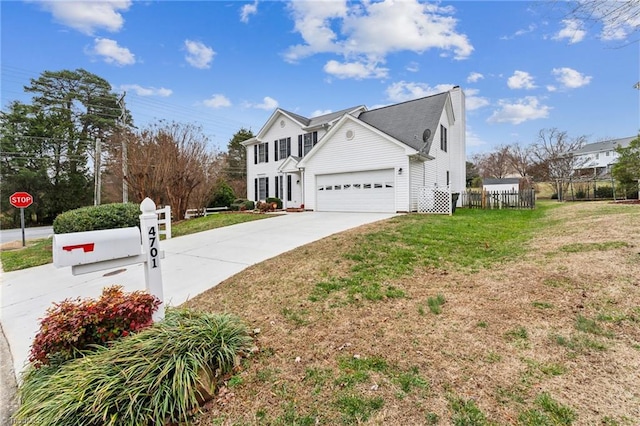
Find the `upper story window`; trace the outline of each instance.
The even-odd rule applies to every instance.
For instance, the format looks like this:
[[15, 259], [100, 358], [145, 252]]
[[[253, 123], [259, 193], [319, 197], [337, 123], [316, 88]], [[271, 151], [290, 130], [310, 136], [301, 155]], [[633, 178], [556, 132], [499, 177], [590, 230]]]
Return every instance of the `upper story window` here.
[[303, 135], [299, 135], [298, 140], [298, 146], [299, 156], [302, 157], [306, 156], [311, 149], [317, 144], [318, 138], [317, 130], [316, 132], [311, 132]]
[[287, 157], [291, 155], [291, 138], [285, 138], [274, 141], [275, 149], [275, 161], [286, 159]]
[[259, 143], [261, 144], [254, 145], [254, 164], [262, 163], [264, 162], [268, 162], [268, 143]]
[[448, 148], [447, 132], [447, 128], [442, 125], [440, 127], [440, 149], [445, 152], [447, 152]]

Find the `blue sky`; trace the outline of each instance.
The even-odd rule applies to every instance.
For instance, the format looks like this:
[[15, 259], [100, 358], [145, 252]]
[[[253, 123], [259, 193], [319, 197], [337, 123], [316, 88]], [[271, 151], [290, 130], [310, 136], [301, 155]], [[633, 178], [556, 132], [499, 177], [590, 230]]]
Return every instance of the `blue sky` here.
[[44, 71], [83, 68], [108, 80], [118, 94], [126, 91], [126, 103], [139, 127], [157, 119], [201, 124], [213, 147], [223, 151], [232, 135], [243, 126], [257, 133], [277, 106], [308, 117], [357, 105], [373, 108], [437, 93], [459, 84], [467, 95], [467, 156], [490, 151], [498, 145], [534, 142], [540, 130], [555, 127], [574, 136], [586, 135], [589, 142], [635, 135], [640, 128], [640, 90], [632, 88], [639, 79], [640, 42], [631, 29], [638, 21], [611, 30], [598, 22], [586, 22], [567, 15], [562, 2], [486, 1], [423, 2], [418, 0], [350, 1], [139, 1], [30, 1], [1, 1], [1, 100], [3, 110], [11, 100], [30, 100], [21, 88]]

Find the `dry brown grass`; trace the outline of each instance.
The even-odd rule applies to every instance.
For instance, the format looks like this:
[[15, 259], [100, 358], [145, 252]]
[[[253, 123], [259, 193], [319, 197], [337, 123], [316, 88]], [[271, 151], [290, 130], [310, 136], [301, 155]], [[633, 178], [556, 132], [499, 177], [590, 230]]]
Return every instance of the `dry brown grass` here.
[[[187, 305], [215, 312], [234, 312], [260, 333], [255, 334], [258, 352], [244, 362], [244, 369], [235, 376], [197, 419], [197, 424], [307, 424], [317, 418], [320, 424], [351, 423], [343, 418], [334, 401], [341, 396], [352, 395], [362, 399], [381, 397], [385, 405], [371, 414], [367, 424], [403, 425], [424, 424], [436, 414], [442, 424], [451, 424], [453, 398], [472, 399], [488, 420], [501, 424], [517, 424], [520, 413], [537, 408], [533, 400], [544, 391], [577, 414], [574, 424], [640, 424], [640, 208], [621, 214], [606, 214], [613, 205], [602, 203], [568, 204], [548, 212], [548, 230], [535, 238], [528, 253], [519, 260], [473, 274], [426, 269], [391, 284], [407, 293], [404, 298], [341, 304], [308, 300], [315, 284], [328, 276], [346, 273], [349, 265], [342, 255], [358, 240], [355, 236], [387, 227], [386, 222], [373, 224], [318, 241], [254, 266], [190, 301]], [[384, 359], [388, 365], [381, 371], [368, 371], [368, 379], [353, 385], [342, 382], [347, 371], [339, 364], [358, 355], [362, 359]], [[414, 368], [428, 384], [403, 391], [399, 377]], [[447, 299], [439, 316], [429, 312], [426, 300], [441, 293]], [[576, 326], [579, 316], [597, 328], [581, 332]], [[526, 338], [516, 337], [526, 329]]]

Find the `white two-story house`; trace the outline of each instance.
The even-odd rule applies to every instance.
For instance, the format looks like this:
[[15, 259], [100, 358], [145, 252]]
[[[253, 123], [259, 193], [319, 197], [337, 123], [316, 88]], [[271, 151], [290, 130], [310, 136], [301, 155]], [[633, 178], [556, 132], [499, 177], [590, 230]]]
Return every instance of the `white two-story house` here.
[[465, 100], [463, 91], [457, 86], [446, 92], [372, 110], [359, 106], [312, 118], [307, 118], [280, 108], [276, 109], [255, 137], [243, 142], [247, 150], [247, 198], [258, 201], [271, 197], [281, 198], [283, 206], [318, 211], [373, 212], [409, 212], [417, 210], [420, 190], [425, 187], [449, 189], [453, 192], [464, 191], [466, 178]]
[[574, 174], [582, 176], [603, 176], [609, 174], [613, 165], [617, 161], [618, 155], [616, 147], [626, 148], [637, 136], [610, 140], [587, 144], [572, 153], [575, 159]]

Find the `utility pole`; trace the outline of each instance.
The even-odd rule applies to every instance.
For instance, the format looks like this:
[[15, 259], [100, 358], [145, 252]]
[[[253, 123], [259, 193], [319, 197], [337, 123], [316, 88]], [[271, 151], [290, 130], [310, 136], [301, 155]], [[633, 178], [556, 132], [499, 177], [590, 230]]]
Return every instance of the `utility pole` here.
[[[128, 135], [125, 131], [121, 136], [122, 162], [122, 202], [127, 204], [128, 200], [128, 184], [126, 179], [127, 177], [128, 169], [127, 164], [128, 160], [127, 153], [127, 139]], [[126, 90], [119, 100], [118, 105], [120, 106], [121, 112], [119, 118], [121, 128], [124, 127], [126, 114], [125, 102], [124, 99], [126, 95]]]
[[94, 171], [94, 207], [101, 204], [101, 156], [101, 138], [97, 137], [95, 141], [95, 148]]

